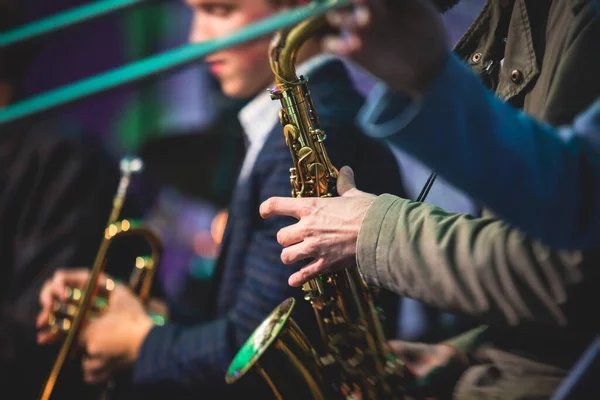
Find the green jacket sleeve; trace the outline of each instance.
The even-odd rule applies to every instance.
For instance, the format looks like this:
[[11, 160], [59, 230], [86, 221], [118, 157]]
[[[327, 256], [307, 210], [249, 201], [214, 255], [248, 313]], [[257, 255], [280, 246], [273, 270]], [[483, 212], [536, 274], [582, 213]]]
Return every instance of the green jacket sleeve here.
[[577, 315], [577, 306], [588, 302], [595, 292], [591, 283], [598, 274], [596, 266], [599, 254], [576, 251], [554, 251], [503, 221], [490, 217], [477, 218], [464, 214], [450, 213], [429, 204], [413, 202], [389, 195], [382, 195], [376, 199], [365, 216], [357, 242], [357, 262], [365, 279], [369, 282], [446, 311], [466, 313], [492, 323], [516, 326], [531, 323], [541, 323], [558, 326], [580, 322], [586, 324], [589, 319]]

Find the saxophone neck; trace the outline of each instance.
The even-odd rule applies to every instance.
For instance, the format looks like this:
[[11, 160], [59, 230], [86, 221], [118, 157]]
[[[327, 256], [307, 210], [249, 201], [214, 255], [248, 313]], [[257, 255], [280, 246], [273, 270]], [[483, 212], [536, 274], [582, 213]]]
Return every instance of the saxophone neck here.
[[299, 52], [304, 43], [312, 37], [326, 22], [325, 17], [319, 16], [306, 20], [290, 29], [280, 31], [275, 35], [271, 44], [269, 53], [271, 68], [275, 76], [277, 89], [284, 90], [295, 84], [299, 83], [299, 79], [296, 72], [296, 64]]

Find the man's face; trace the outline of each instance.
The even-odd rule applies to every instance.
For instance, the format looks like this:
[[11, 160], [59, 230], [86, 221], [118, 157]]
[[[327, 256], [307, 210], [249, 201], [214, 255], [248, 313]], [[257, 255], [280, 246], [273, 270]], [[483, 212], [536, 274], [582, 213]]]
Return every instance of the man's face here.
[[[211, 73], [219, 80], [223, 92], [230, 97], [245, 98], [252, 97], [266, 88], [273, 79], [268, 60], [268, 52], [270, 41], [270, 36], [248, 43], [222, 50], [207, 56], [205, 60], [209, 65]], [[230, 34], [256, 21], [266, 18], [279, 10], [267, 0], [186, 0], [193, 13], [193, 22], [190, 34], [190, 41], [194, 43], [210, 40]]]

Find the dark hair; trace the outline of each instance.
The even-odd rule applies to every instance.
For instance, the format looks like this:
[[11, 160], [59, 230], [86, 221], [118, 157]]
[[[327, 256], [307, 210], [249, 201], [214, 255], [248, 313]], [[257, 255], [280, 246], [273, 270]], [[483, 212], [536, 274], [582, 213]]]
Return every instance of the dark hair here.
[[[18, 84], [27, 68], [41, 47], [41, 42], [38, 38], [25, 42], [16, 44], [0, 50], [0, 80], [7, 81], [14, 85]], [[8, 0], [0, 0], [0, 32], [8, 31], [20, 25], [23, 21], [23, 16], [21, 10], [17, 5], [18, 1]]]

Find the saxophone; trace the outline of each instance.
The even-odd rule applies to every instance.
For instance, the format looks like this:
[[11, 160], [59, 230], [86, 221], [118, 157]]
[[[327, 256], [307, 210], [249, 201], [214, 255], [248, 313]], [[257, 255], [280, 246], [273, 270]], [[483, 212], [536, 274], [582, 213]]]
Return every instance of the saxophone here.
[[[226, 382], [231, 384], [237, 381], [249, 371], [257, 372], [265, 379], [278, 399], [370, 399], [403, 399], [403, 364], [387, 347], [379, 315], [374, 306], [372, 295], [356, 266], [309, 281], [302, 288], [314, 309], [323, 344], [319, 351], [312, 345], [292, 318], [295, 300], [290, 298], [281, 303], [253, 333], [234, 358], [226, 374]], [[336, 195], [337, 170], [330, 161], [324, 144], [326, 135], [320, 128], [318, 116], [311, 98], [305, 77], [296, 75], [295, 64], [298, 51], [304, 42], [326, 23], [323, 17], [316, 17], [305, 21], [287, 31], [279, 31], [274, 38], [270, 50], [271, 67], [276, 79], [276, 85], [270, 92], [272, 99], [281, 101], [282, 107], [279, 116], [294, 165], [289, 171], [293, 197], [331, 197]]]

